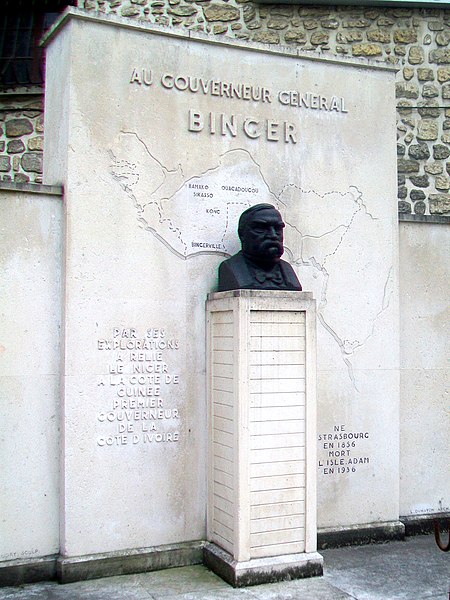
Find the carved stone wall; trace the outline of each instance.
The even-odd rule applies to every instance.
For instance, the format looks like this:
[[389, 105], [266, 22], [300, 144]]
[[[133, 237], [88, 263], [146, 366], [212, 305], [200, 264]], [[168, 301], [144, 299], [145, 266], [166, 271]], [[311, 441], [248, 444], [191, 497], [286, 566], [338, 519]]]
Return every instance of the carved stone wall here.
[[[420, 214], [450, 214], [450, 11], [433, 9], [395, 9], [368, 7], [356, 7], [263, 5], [247, 0], [212, 1], [208, 0], [79, 0], [78, 7], [91, 12], [111, 13], [125, 17], [153, 22], [166, 26], [185, 28], [220, 36], [226, 36], [275, 45], [297, 46], [304, 51], [366, 57], [398, 65], [397, 86], [398, 110], [398, 192], [399, 212]], [[15, 109], [1, 112], [3, 120], [0, 138], [0, 175], [3, 180], [40, 182], [41, 121]]]

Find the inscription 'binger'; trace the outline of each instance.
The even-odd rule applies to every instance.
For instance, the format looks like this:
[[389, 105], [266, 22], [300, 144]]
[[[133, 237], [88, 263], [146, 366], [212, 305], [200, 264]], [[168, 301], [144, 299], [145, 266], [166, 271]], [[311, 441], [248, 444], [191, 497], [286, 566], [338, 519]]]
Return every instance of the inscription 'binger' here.
[[232, 114], [228, 115], [221, 113], [209, 112], [205, 114], [190, 108], [188, 120], [188, 130], [192, 132], [200, 132], [205, 131], [212, 135], [216, 135], [236, 137], [239, 131], [244, 133], [247, 138], [254, 139], [262, 138], [266, 140], [275, 142], [282, 141], [286, 143], [297, 143], [298, 139], [298, 135], [294, 124], [286, 121], [279, 121], [268, 119], [260, 119]]

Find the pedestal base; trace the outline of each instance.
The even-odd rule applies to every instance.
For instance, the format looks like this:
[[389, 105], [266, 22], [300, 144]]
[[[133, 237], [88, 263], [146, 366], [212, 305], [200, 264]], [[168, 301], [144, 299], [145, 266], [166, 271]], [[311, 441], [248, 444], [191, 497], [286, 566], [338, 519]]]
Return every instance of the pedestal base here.
[[204, 564], [228, 583], [235, 587], [239, 587], [318, 576], [323, 575], [323, 558], [318, 552], [292, 554], [273, 557], [261, 558], [243, 562], [238, 562], [228, 553], [214, 544], [208, 542], [204, 549]]

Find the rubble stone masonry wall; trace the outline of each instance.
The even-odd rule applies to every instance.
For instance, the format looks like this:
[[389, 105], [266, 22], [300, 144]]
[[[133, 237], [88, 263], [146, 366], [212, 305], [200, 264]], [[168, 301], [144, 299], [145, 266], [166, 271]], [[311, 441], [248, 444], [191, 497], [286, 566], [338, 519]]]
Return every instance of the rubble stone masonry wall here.
[[43, 99], [41, 95], [31, 94], [6, 94], [0, 97], [0, 179], [5, 182], [12, 181], [19, 183], [42, 183], [43, 124]]
[[[391, 8], [288, 5], [263, 5], [247, 0], [79, 0], [79, 8], [92, 12], [98, 12], [157, 23], [165, 26], [184, 28], [216, 35], [282, 46], [296, 46], [305, 51], [369, 58], [397, 65], [399, 69], [396, 84], [398, 121], [398, 212], [422, 215], [449, 215], [450, 209], [450, 10], [434, 9], [395, 9]], [[42, 115], [40, 104], [19, 97], [9, 101], [9, 107], [0, 99], [1, 114], [0, 145], [0, 175], [3, 180], [41, 182], [42, 130]]]

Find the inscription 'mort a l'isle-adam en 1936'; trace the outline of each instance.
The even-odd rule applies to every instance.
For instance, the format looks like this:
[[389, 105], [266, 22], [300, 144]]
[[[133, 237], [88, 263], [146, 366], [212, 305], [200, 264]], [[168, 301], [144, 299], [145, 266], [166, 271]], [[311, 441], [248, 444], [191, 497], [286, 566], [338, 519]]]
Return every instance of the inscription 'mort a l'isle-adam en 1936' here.
[[370, 459], [367, 453], [366, 442], [369, 438], [369, 431], [348, 431], [346, 425], [340, 424], [333, 426], [333, 432], [319, 433], [318, 438], [319, 445], [318, 450], [318, 462], [319, 474], [333, 476], [354, 473], [361, 468], [361, 465], [366, 465], [370, 463]]
[[[276, 103], [284, 107], [288, 106], [299, 109], [317, 110], [340, 113], [347, 113], [344, 98], [339, 96], [327, 96], [307, 91], [289, 90], [272, 91], [265, 87], [239, 82], [232, 82], [182, 74], [163, 73], [159, 78], [155, 78], [151, 69], [134, 67], [131, 73], [130, 84], [147, 87], [152, 86], [157, 80], [161, 87], [169, 91], [184, 92], [193, 95], [197, 94], [269, 105]], [[204, 132], [214, 135], [235, 137], [242, 132], [248, 139], [262, 139], [272, 142], [297, 143], [299, 136], [296, 124], [289, 121], [230, 113], [216, 112], [202, 112], [190, 107], [187, 117], [187, 130], [196, 133]]]
[[163, 328], [148, 327], [142, 336], [135, 327], [115, 327], [107, 338], [97, 340], [97, 349], [108, 356], [107, 375], [100, 377], [97, 385], [105, 389], [105, 407], [97, 413], [97, 420], [101, 431], [97, 438], [97, 445], [101, 447], [176, 442], [180, 439], [179, 424], [180, 416], [179, 409], [173, 406], [173, 389], [180, 384], [179, 375], [172, 372], [170, 366], [170, 358], [181, 348], [178, 339], [169, 336]]

